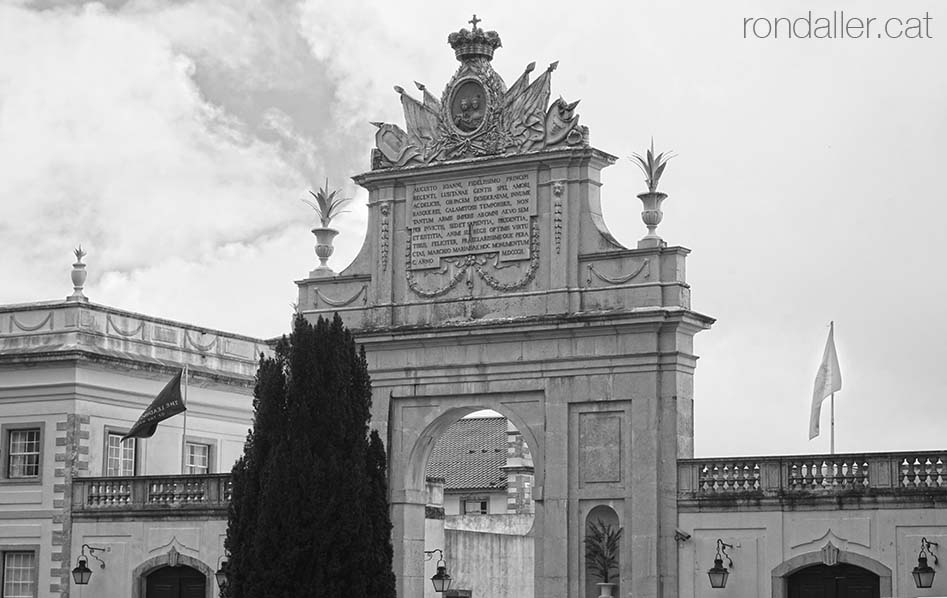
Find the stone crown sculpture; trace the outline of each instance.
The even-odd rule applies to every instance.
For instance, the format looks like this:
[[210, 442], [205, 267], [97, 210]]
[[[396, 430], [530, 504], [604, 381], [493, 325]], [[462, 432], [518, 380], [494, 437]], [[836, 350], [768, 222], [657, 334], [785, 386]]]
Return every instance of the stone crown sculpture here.
[[422, 83], [416, 83], [423, 99], [415, 99], [399, 86], [394, 86], [402, 101], [407, 131], [392, 123], [372, 122], [378, 128], [372, 162], [372, 169], [396, 168], [425, 165], [437, 162], [488, 156], [516, 154], [575, 146], [588, 146], [588, 129], [578, 124], [579, 118], [575, 111], [578, 101], [568, 102], [561, 97], [550, 103], [551, 75], [559, 63], [552, 62], [537, 79], [530, 81], [530, 74], [536, 67], [532, 62], [509, 89], [490, 64], [494, 51], [502, 45], [498, 33], [476, 27], [480, 21], [474, 14], [472, 30], [462, 29], [449, 35], [448, 41], [461, 65], [438, 100]]

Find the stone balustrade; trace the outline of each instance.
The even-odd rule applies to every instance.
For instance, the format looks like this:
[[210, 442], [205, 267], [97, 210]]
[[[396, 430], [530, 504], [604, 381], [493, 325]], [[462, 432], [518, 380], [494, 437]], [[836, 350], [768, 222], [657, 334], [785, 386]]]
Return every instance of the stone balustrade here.
[[867, 502], [885, 503], [895, 496], [902, 500], [913, 495], [920, 501], [947, 501], [947, 451], [913, 452], [694, 459], [678, 460], [678, 480], [679, 504], [684, 508], [694, 507], [761, 506], [774, 501], [799, 503], [849, 499], [860, 504]]
[[72, 511], [74, 517], [88, 516], [96, 518], [120, 516], [153, 516], [178, 515], [225, 516], [231, 495], [231, 482], [229, 473], [222, 474], [118, 477], [74, 478], [72, 486]]

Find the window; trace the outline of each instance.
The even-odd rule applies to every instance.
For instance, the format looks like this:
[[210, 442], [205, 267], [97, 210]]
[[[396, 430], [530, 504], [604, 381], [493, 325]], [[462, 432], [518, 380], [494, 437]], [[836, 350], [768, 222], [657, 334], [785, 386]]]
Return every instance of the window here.
[[478, 498], [476, 499], [467, 499], [463, 501], [464, 510], [464, 514], [488, 514], [488, 500]]
[[137, 474], [136, 467], [136, 462], [137, 438], [130, 438], [123, 441], [121, 433], [107, 432], [106, 451], [105, 476], [133, 476]]
[[37, 594], [37, 576], [36, 555], [35, 551], [4, 551], [3, 556], [2, 571], [2, 586], [0, 586], [0, 597], [5, 598], [35, 598]]
[[8, 432], [6, 473], [8, 478], [39, 478], [40, 472], [41, 430], [37, 427], [27, 429], [10, 429]]
[[210, 472], [210, 456], [211, 454], [210, 445], [202, 443], [190, 442], [186, 442], [186, 468], [185, 473], [190, 474], [206, 474]]

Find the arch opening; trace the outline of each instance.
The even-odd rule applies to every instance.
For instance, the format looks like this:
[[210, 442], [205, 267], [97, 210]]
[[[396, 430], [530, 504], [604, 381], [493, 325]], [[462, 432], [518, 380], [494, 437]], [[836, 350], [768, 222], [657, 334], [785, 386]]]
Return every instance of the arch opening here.
[[[408, 475], [415, 480], [420, 472], [424, 481], [424, 550], [443, 549], [453, 590], [469, 590], [475, 595], [525, 597], [534, 596], [534, 568], [535, 538], [533, 533], [536, 505], [533, 494], [536, 481], [536, 468], [533, 448], [526, 432], [504, 413], [475, 406], [450, 408], [431, 423], [419, 437], [411, 460], [418, 468]], [[430, 578], [435, 572], [439, 554], [424, 563], [424, 598], [436, 598]]]

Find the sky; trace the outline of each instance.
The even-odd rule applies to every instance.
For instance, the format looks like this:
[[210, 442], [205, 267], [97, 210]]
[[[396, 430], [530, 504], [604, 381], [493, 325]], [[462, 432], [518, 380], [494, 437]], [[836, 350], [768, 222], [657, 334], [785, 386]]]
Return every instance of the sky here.
[[[695, 443], [697, 456], [828, 453], [828, 416], [824, 414], [822, 437], [808, 441], [809, 405], [829, 322], [833, 321], [844, 386], [836, 396], [836, 444], [839, 452], [933, 449], [947, 447], [947, 398], [944, 369], [947, 283], [940, 250], [945, 219], [944, 160], [947, 156], [947, 4], [935, 1], [743, 2], [444, 2], [136, 0], [100, 2], [0, 1], [0, 249], [4, 257], [0, 304], [60, 299], [70, 294], [71, 251], [79, 242], [88, 253], [87, 295], [93, 302], [238, 333], [270, 338], [288, 330], [298, 281], [317, 265], [310, 229], [316, 216], [299, 198], [328, 182], [356, 201], [332, 224], [341, 230], [330, 265], [339, 271], [354, 257], [365, 235], [367, 193], [349, 179], [368, 169], [375, 121], [403, 123], [395, 86], [422, 81], [438, 95], [457, 67], [445, 37], [468, 23], [473, 11], [504, 40], [492, 64], [509, 85], [529, 62], [561, 62], [553, 77], [553, 94], [574, 101], [594, 147], [624, 158], [604, 172], [603, 209], [611, 232], [629, 248], [645, 233], [636, 194], [645, 190], [640, 173], [625, 157], [654, 143], [676, 153], [660, 184], [669, 195], [658, 232], [670, 244], [691, 248], [687, 273], [693, 309], [718, 320], [696, 338]], [[868, 39], [788, 39], [765, 36], [774, 19], [806, 17], [815, 5], [813, 17], [875, 19]], [[908, 32], [911, 17], [926, 27]]]

